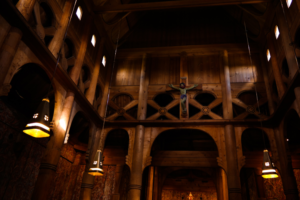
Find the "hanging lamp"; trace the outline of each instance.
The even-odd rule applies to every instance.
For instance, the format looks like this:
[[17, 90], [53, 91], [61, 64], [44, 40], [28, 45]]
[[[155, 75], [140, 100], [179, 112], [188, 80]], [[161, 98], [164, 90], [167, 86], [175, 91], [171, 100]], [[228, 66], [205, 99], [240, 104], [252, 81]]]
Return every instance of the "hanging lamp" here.
[[93, 161], [92, 166], [89, 170], [88, 174], [92, 175], [93, 176], [103, 176], [104, 172], [102, 168], [102, 152], [101, 150], [97, 150], [95, 157]]
[[[272, 163], [267, 149], [266, 148], [265, 140], [264, 136], [264, 132], [262, 130], [263, 141], [265, 148], [265, 149], [263, 152], [263, 164], [262, 173], [262, 177], [266, 179], [275, 178], [279, 177], [274, 166], [274, 163]], [[261, 114], [260, 108], [259, 105], [258, 95], [257, 88], [255, 82], [255, 78], [253, 69], [253, 65], [250, 47], [248, 36], [247, 29], [245, 21], [244, 20], [244, 25], [247, 42], [248, 47], [249, 59], [250, 57], [250, 62], [252, 69], [252, 73], [254, 82], [257, 106], [259, 114]], [[262, 122], [260, 121], [261, 131], [262, 129]]]
[[[50, 124], [49, 111], [50, 111], [49, 107], [50, 101], [47, 95], [47, 98], [42, 99], [42, 101], [39, 106], [37, 110], [34, 114], [32, 118], [26, 126], [23, 131], [25, 133], [35, 138], [41, 138], [50, 137]], [[77, 2], [77, 0], [75, 0], [72, 10], [65, 33], [62, 44], [64, 44], [70, 24]], [[61, 57], [62, 46], [59, 51], [58, 56], [56, 61], [56, 65], [51, 79], [50, 83], [52, 83]], [[52, 85], [51, 84], [49, 85], [48, 94], [49, 94]]]
[[48, 98], [44, 98], [40, 104], [37, 110], [23, 131], [26, 134], [36, 138], [40, 138], [49, 137], [50, 135], [50, 131], [49, 112], [49, 104], [50, 102]]
[[266, 179], [274, 178], [278, 178], [278, 175], [276, 171], [274, 163], [273, 164], [269, 155], [269, 153], [267, 149], [265, 149], [263, 153], [263, 162], [262, 173], [262, 177]]

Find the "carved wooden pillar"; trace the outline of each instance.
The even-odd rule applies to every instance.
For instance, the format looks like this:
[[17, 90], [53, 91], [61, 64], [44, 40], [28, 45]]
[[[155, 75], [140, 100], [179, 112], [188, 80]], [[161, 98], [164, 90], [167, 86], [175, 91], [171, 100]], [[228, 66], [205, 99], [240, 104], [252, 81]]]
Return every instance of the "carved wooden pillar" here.
[[90, 86], [87, 91], [86, 93], [86, 97], [88, 101], [89, 101], [92, 105], [95, 97], [95, 94], [98, 81], [99, 74], [101, 66], [103, 53], [104, 43], [104, 39], [101, 39], [100, 44], [98, 51], [98, 53], [95, 65], [92, 75], [92, 77], [91, 81]]
[[293, 78], [296, 72], [297, 70], [298, 72], [298, 65], [296, 60], [296, 56], [294, 50], [294, 48], [290, 39], [289, 34], [288, 26], [286, 23], [281, 6], [277, 6], [276, 13], [280, 35], [278, 39], [279, 40], [281, 39], [282, 44], [285, 52], [285, 54], [289, 69], [289, 75], [292, 79]]
[[[236, 145], [236, 139], [233, 125], [225, 125], [225, 137], [226, 145], [227, 167], [228, 189], [229, 200], [241, 200], [242, 196], [241, 195], [241, 189], [239, 173], [237, 154]], [[221, 67], [220, 74], [222, 87], [223, 103], [223, 114], [225, 119], [233, 119], [232, 101], [231, 90], [230, 77], [228, 59], [228, 54], [227, 50], [222, 51], [223, 64]]]
[[148, 181], [147, 196], [147, 200], [152, 200], [153, 198], [153, 187], [154, 171], [154, 167], [152, 166], [149, 167]]
[[58, 54], [63, 44], [63, 41], [66, 31], [67, 28], [74, 3], [74, 0], [67, 0], [65, 3], [62, 15], [59, 23], [60, 23], [57, 30], [56, 31], [53, 38], [50, 43], [48, 47], [49, 49], [55, 57], [56, 59], [58, 56]]
[[285, 145], [285, 140], [283, 132], [283, 122], [279, 127], [274, 129], [274, 138], [275, 138], [278, 155], [279, 160], [278, 164], [280, 165], [280, 176], [282, 180], [284, 192], [286, 196], [286, 199], [293, 200], [299, 200], [297, 185], [297, 184], [293, 171], [292, 165], [291, 156], [287, 154], [286, 148]]
[[[144, 135], [145, 129], [143, 125], [137, 125], [136, 130], [134, 148], [132, 162], [132, 166], [130, 180], [129, 184], [128, 199], [133, 200], [140, 200], [141, 191], [142, 187], [143, 162], [143, 153], [144, 139]], [[141, 71], [140, 84], [139, 95], [138, 116], [138, 120], [145, 120], [146, 118], [147, 105], [148, 85], [148, 75], [146, 72], [146, 66], [147, 56], [145, 53], [143, 56]]]
[[271, 114], [275, 113], [274, 112], [274, 105], [272, 95], [272, 91], [271, 91], [268, 73], [266, 66], [266, 58], [267, 60], [266, 56], [262, 56], [266, 54], [260, 54], [260, 57], [262, 65], [264, 79], [266, 91], [268, 101], [268, 105], [270, 113]]
[[158, 167], [155, 167], [154, 170], [154, 174], [153, 189], [153, 200], [158, 200], [158, 182], [159, 184], [158, 177]]
[[[73, 106], [74, 98], [74, 92], [68, 91], [65, 99], [63, 108], [61, 116], [58, 122], [54, 122], [55, 125], [53, 130], [54, 134], [50, 139], [47, 145], [47, 148], [44, 156], [41, 162], [40, 171], [36, 183], [32, 199], [35, 200], [42, 200], [47, 199], [50, 191], [51, 186], [55, 176], [55, 173], [60, 156], [61, 150], [63, 143], [71, 111]], [[77, 84], [81, 70], [86, 51], [90, 29], [91, 19], [87, 20], [84, 27], [84, 31], [82, 35], [80, 49], [74, 66], [71, 72], [71, 79]]]
[[225, 171], [221, 168], [217, 168], [216, 171], [216, 181], [217, 195], [217, 199], [220, 200], [228, 200], [228, 194], [227, 179]]
[[286, 88], [282, 79], [282, 75], [279, 68], [276, 56], [276, 53], [273, 42], [272, 37], [273, 32], [272, 32], [267, 35], [267, 37], [268, 47], [270, 51], [271, 56], [271, 60], [270, 61], [272, 65], [273, 73], [275, 80], [279, 96], [279, 98], [283, 98], [282, 97], [286, 90]]
[[108, 70], [107, 71], [104, 85], [103, 94], [101, 99], [101, 103], [98, 110], [99, 115], [103, 118], [105, 118], [106, 112], [106, 108], [108, 101], [107, 103], [109, 97], [108, 92], [109, 94], [109, 90], [111, 78], [111, 74], [113, 73], [112, 68], [111, 66], [108, 66]]

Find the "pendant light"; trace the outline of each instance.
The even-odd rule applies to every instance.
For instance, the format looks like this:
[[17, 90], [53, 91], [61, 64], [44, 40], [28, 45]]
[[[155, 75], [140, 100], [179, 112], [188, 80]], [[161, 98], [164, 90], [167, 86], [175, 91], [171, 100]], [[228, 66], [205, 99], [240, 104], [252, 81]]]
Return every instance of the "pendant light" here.
[[[103, 164], [102, 159], [103, 159], [102, 152], [101, 150], [97, 150], [96, 154], [91, 167], [89, 169], [88, 175], [89, 174], [93, 176], [103, 176], [104, 172], [102, 168]], [[103, 134], [106, 120], [107, 111], [109, 100], [110, 90], [112, 82], [114, 68], [115, 66], [116, 57], [119, 43], [120, 32], [121, 28], [121, 24], [122, 20], [119, 22], [120, 24], [117, 39], [116, 46], [115, 50], [113, 63], [112, 67], [110, 80], [109, 85], [109, 89], [107, 95], [107, 100], [106, 104], [104, 117], [103, 122], [102, 129], [101, 133]], [[102, 58], [97, 58], [100, 59]]]
[[93, 161], [92, 166], [89, 170], [88, 174], [92, 175], [93, 176], [103, 176], [104, 172], [102, 168], [102, 152], [101, 150], [97, 150], [95, 157]]
[[[261, 128], [262, 132], [262, 136], [263, 142], [265, 148], [263, 152], [263, 162], [262, 173], [262, 177], [266, 179], [274, 178], [278, 178], [278, 175], [276, 171], [274, 163], [272, 163], [272, 162], [267, 149], [266, 148], [264, 133], [262, 129], [263, 128], [262, 123], [262, 121], [260, 121]], [[261, 114], [260, 108], [259, 105], [258, 95], [257, 88], [255, 82], [255, 78], [253, 69], [253, 65], [250, 47], [247, 31], [247, 29], [245, 21], [244, 20], [244, 25], [247, 42], [249, 55], [250, 63], [251, 65], [255, 91], [256, 97], [257, 106], [259, 114]]]
[[[41, 138], [50, 137], [50, 122], [49, 111], [50, 111], [49, 107], [50, 101], [47, 95], [47, 98], [42, 99], [42, 101], [38, 107], [37, 111], [33, 114], [33, 116], [26, 126], [23, 131], [26, 134], [31, 136], [35, 138]], [[61, 56], [62, 46], [59, 51], [57, 59], [55, 68], [52, 76], [47, 94], [48, 94], [49, 94], [52, 84]], [[64, 44], [73, 14], [76, 6], [77, 0], [75, 0], [72, 10], [65, 33], [62, 44]]]
[[36, 138], [40, 138], [49, 137], [50, 135], [50, 131], [49, 112], [49, 102], [50, 102], [48, 98], [44, 98], [40, 104], [37, 110], [23, 131], [26, 134]]
[[263, 162], [262, 173], [262, 177], [266, 179], [274, 178], [278, 178], [278, 175], [276, 171], [274, 163], [272, 163], [270, 158], [268, 150], [265, 149], [263, 153]]

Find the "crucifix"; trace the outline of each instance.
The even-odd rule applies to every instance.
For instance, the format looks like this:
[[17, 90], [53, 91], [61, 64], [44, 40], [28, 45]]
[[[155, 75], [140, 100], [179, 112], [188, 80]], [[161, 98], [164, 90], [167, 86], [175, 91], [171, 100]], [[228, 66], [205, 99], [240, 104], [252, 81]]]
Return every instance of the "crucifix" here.
[[187, 116], [187, 91], [190, 90], [191, 90], [198, 87], [198, 84], [194, 84], [193, 86], [186, 88], [186, 77], [182, 77], [181, 79], [183, 79], [178, 88], [172, 84], [167, 85], [173, 89], [181, 91], [180, 92], [180, 99], [182, 115], [180, 115], [184, 118], [188, 117]]

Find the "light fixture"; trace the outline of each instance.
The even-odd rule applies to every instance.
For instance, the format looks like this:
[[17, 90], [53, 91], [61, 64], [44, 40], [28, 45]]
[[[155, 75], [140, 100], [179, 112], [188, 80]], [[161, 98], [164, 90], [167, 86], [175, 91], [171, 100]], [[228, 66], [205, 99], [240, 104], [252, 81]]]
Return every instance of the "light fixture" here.
[[31, 136], [36, 138], [40, 138], [49, 137], [50, 135], [50, 131], [49, 112], [49, 104], [50, 102], [48, 98], [44, 98], [40, 104], [37, 110], [34, 114], [32, 118], [26, 126], [23, 132]]
[[[37, 110], [33, 115], [33, 116], [29, 122], [24, 129], [23, 132], [33, 137], [37, 138], [41, 138], [50, 137], [50, 126], [49, 109], [49, 105], [50, 101], [47, 95], [47, 98], [42, 99], [42, 101], [39, 106]], [[48, 95], [52, 86], [53, 78], [54, 80], [56, 70], [58, 66], [61, 56], [62, 46], [59, 50], [55, 68], [49, 85], [48, 93]], [[72, 10], [71, 16], [69, 19], [68, 23], [63, 40], [62, 44], [64, 44], [70, 24], [75, 8], [77, 1], [78, 0], [75, 0]]]
[[274, 163], [271, 162], [271, 159], [269, 155], [268, 150], [265, 149], [263, 153], [263, 162], [262, 173], [262, 177], [266, 179], [277, 178], [278, 178], [278, 175], [275, 168]]
[[292, 0], [286, 0], [287, 5], [288, 9], [291, 5], [292, 4]]
[[97, 36], [93, 35], [92, 36], [91, 42], [94, 47], [96, 46], [96, 37]]
[[278, 39], [280, 34], [280, 32], [278, 26], [276, 25], [274, 30], [275, 38]]
[[189, 198], [188, 196], [189, 200], [193, 200], [193, 196], [191, 192], [190, 191]]
[[80, 5], [77, 9], [76, 14], [79, 20], [83, 19], [82, 18], [82, 13], [83, 13], [81, 8]]
[[271, 57], [270, 50], [268, 48], [266, 53], [267, 57], [267, 61], [270, 61]]
[[88, 173], [89, 174], [93, 176], [103, 176], [103, 172], [104, 174], [102, 167], [102, 154], [101, 150], [97, 150], [95, 157], [92, 164], [92, 168], [91, 166]]

